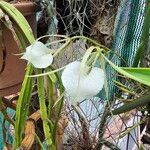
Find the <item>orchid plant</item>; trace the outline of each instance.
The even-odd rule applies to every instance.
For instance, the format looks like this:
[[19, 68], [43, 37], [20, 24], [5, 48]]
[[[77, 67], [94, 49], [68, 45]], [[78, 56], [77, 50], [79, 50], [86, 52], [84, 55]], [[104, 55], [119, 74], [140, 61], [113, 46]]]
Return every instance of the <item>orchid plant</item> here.
[[[28, 64], [32, 64], [34, 68], [41, 69], [42, 67], [45, 71], [42, 73], [28, 76], [29, 78], [34, 77], [43, 77], [45, 76], [54, 74], [58, 72], [62, 72], [59, 74], [61, 82], [65, 90], [60, 96], [59, 100], [56, 100], [56, 102], [60, 100], [64, 96], [64, 92], [65, 92], [67, 96], [69, 96], [71, 104], [77, 107], [77, 103], [83, 100], [88, 99], [97, 95], [102, 89], [104, 86], [107, 96], [107, 83], [105, 69], [105, 62], [109, 63], [115, 70], [121, 74], [122, 74], [129, 78], [133, 79], [142, 83], [149, 86], [149, 75], [150, 69], [148, 68], [122, 68], [117, 66], [110, 61], [107, 57], [107, 53], [109, 53], [109, 49], [106, 48], [98, 43], [95, 42], [88, 38], [83, 36], [79, 36], [73, 37], [72, 38], [63, 36], [55, 35], [48, 35], [45, 37], [61, 37], [65, 39], [61, 40], [58, 40], [51, 43], [61, 43], [61, 47], [57, 49], [53, 50], [49, 48], [45, 45], [37, 40], [33, 44], [26, 48], [26, 51], [22, 57], [22, 59], [24, 59], [28, 60]], [[53, 61], [58, 54], [64, 52], [71, 42], [75, 40], [80, 38], [85, 39], [93, 44], [94, 46], [89, 47], [86, 51], [81, 60], [76, 60], [72, 62], [61, 68], [54, 69], [50, 71], [46, 72], [46, 68], [53, 66]], [[122, 113], [124, 110], [128, 111], [130, 107], [133, 109], [136, 106], [140, 106], [138, 105], [142, 103], [140, 99], [136, 104], [132, 103], [133, 108], [131, 106], [127, 108], [128, 104], [111, 112], [114, 114]], [[96, 67], [95, 64], [98, 63], [100, 67]], [[149, 101], [145, 100], [144, 103], [148, 102]], [[63, 44], [60, 42], [65, 41]], [[49, 45], [51, 44], [50, 42]], [[44, 57], [44, 62], [43, 60]], [[44, 89], [44, 84], [43, 87]]]
[[[98, 68], [100, 67], [95, 67], [95, 62], [99, 62], [101, 55], [102, 51], [105, 52], [105, 50], [95, 46], [89, 47], [81, 60], [77, 60], [72, 62], [61, 68], [53, 69], [52, 70], [55, 57], [60, 53], [65, 51], [66, 47], [74, 40], [81, 37], [77, 37], [71, 38], [62, 36], [54, 35], [52, 36], [57, 37], [65, 38], [60, 41], [66, 41], [59, 48], [55, 50], [48, 48], [49, 45], [50, 48], [51, 43], [49, 43], [48, 46], [42, 43], [38, 39], [29, 46], [27, 47], [25, 52], [21, 58], [28, 61], [28, 68], [32, 67], [38, 74], [34, 75], [28, 74], [27, 78], [37, 78], [38, 89], [40, 104], [41, 115], [42, 119], [48, 119], [49, 114], [47, 113], [47, 109], [54, 107], [56, 107], [57, 117], [55, 118], [56, 124], [54, 123], [50, 124], [51, 128], [43, 120], [43, 125], [45, 136], [47, 140], [47, 144], [51, 148], [55, 149], [55, 139], [51, 141], [49, 137], [52, 137], [50, 128], [55, 129], [57, 125], [57, 119], [59, 119], [60, 112], [62, 108], [62, 104], [64, 95], [69, 95], [72, 105], [76, 106], [78, 101], [79, 102], [83, 100], [90, 98], [98, 94], [102, 89], [104, 85], [105, 76], [104, 69]], [[44, 84], [45, 77], [49, 76], [49, 81], [52, 86], [53, 87], [48, 86], [51, 94], [54, 86], [60, 94], [55, 100], [50, 102], [51, 107], [47, 107], [46, 104], [43, 104], [44, 95], [46, 94], [45, 91], [47, 88]], [[61, 93], [61, 89], [57, 88], [57, 84], [62, 84], [64, 89]], [[55, 76], [59, 77], [58, 78], [58, 83], [51, 79]], [[59, 42], [59, 41], [53, 41], [52, 43]], [[44, 37], [53, 37], [48, 35]], [[52, 71], [46, 71], [50, 69]], [[53, 95], [51, 98], [54, 99]], [[61, 76], [60, 73], [58, 73], [61, 72]]]
[[[107, 55], [110, 50], [106, 47], [94, 41], [89, 38], [82, 36], [69, 37], [65, 36], [57, 35], [47, 35], [36, 40], [33, 35], [29, 26], [27, 22], [20, 12], [18, 11], [12, 6], [6, 2], [0, 1], [0, 6], [12, 17], [14, 22], [16, 22], [22, 31], [24, 35], [24, 39], [26, 39], [30, 44], [26, 49], [21, 59], [27, 60], [27, 65], [25, 77], [22, 86], [17, 104], [15, 120], [15, 129], [14, 150], [20, 147], [22, 142], [25, 124], [29, 111], [30, 100], [33, 89], [36, 85], [38, 96], [40, 113], [43, 125], [43, 129], [47, 148], [48, 149], [56, 150], [57, 141], [56, 140], [57, 128], [59, 128], [59, 120], [61, 116], [61, 111], [63, 107], [63, 103], [65, 96], [69, 96], [71, 101], [72, 105], [76, 106], [77, 102], [96, 96], [104, 87], [107, 96], [108, 89], [107, 86], [106, 72], [105, 69], [105, 63], [107, 63], [119, 73], [127, 77], [137, 81], [150, 87], [150, 68], [122, 68], [117, 66], [112, 62], [108, 59]], [[73, 42], [79, 39], [84, 39], [92, 45], [87, 48], [83, 56], [79, 59], [69, 63], [61, 68], [55, 68], [54, 64], [56, 60], [58, 54], [63, 54], [69, 45]], [[48, 37], [50, 38], [55, 37], [55, 41], [44, 44], [39, 40], [44, 37]], [[129, 108], [128, 106], [115, 110], [111, 113], [116, 114], [121, 113], [126, 110], [124, 109], [129, 110], [131, 107], [131, 103]], [[136, 103], [134, 102], [132, 109], [137, 106], [141, 105], [141, 99]], [[50, 46], [54, 43], [60, 45], [59, 48], [54, 49]], [[149, 97], [146, 97], [144, 101], [145, 102], [149, 101]]]

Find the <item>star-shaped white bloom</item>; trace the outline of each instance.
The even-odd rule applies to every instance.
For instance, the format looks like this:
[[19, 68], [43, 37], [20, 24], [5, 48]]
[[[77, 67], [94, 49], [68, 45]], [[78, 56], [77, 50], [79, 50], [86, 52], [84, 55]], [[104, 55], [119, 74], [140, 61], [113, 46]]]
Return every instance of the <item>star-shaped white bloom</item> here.
[[85, 99], [90, 98], [96, 95], [102, 90], [104, 83], [104, 71], [101, 69], [97, 67], [92, 67], [91, 71], [89, 72], [87, 71], [88, 66], [85, 66], [84, 70], [82, 70], [82, 75], [80, 71], [81, 63], [82, 62], [76, 61], [67, 65], [63, 72], [61, 77], [63, 85], [64, 85], [66, 92], [71, 98], [74, 102], [77, 101], [81, 101]]
[[45, 46], [42, 42], [38, 41], [36, 41], [36, 42], [26, 48], [26, 52], [24, 54], [21, 58], [22, 59], [28, 60], [28, 62], [29, 62], [36, 68], [46, 68], [51, 65], [53, 61], [53, 57], [51, 53], [51, 50]]

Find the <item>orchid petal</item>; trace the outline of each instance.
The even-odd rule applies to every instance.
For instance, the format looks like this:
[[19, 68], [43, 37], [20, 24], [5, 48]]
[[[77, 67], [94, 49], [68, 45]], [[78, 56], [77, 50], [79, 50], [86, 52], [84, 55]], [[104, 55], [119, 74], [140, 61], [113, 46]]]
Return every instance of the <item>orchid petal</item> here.
[[[63, 85], [64, 85], [66, 92], [72, 99], [77, 101], [81, 101], [85, 99], [90, 98], [96, 95], [102, 90], [104, 83], [104, 73], [102, 69], [95, 67], [92, 68], [90, 72], [90, 73], [86, 74], [87, 70], [83, 70], [83, 74], [80, 74], [80, 70], [81, 62], [77, 61], [76, 61], [67, 65], [63, 72], [61, 77]], [[87, 68], [87, 66], [84, 67]]]
[[49, 54], [39, 57], [32, 58], [31, 63], [32, 61], [33, 66], [36, 68], [46, 68], [52, 64], [53, 60], [53, 56], [50, 54]]
[[42, 42], [38, 41], [35, 42], [35, 43], [31, 45], [26, 48], [26, 52], [24, 54], [21, 58], [22, 59], [28, 60], [31, 64], [32, 63], [35, 68], [45, 68], [51, 65], [53, 61], [53, 57], [51, 53], [50, 54], [51, 50], [46, 47]]
[[32, 46], [31, 44], [28, 48], [27, 46], [27, 52], [29, 49], [34, 57], [35, 55], [35, 57], [40, 55], [41, 56], [45, 54], [50, 53], [50, 49], [45, 46], [42, 42], [38, 41], [36, 41]]

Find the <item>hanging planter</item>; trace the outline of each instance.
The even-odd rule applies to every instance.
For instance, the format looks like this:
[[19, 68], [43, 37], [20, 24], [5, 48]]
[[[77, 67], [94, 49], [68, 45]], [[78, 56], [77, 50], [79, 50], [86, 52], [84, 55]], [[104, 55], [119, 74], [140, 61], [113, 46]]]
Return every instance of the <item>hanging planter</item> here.
[[[16, 54], [21, 53], [21, 50], [15, 40], [14, 40], [12, 32], [3, 24], [1, 22], [1, 26], [0, 33], [1, 31], [0, 38], [0, 81], [0, 96], [6, 96], [11, 94], [16, 93], [20, 90], [22, 82], [24, 77], [26, 64], [23, 60], [20, 59], [19, 60], [20, 56], [13, 55]], [[19, 3], [13, 4], [25, 17], [30, 25], [34, 33], [35, 36], [36, 34], [36, 14], [35, 16], [36, 6], [31, 2], [21, 2]], [[15, 27], [18, 26], [13, 24], [14, 28]]]

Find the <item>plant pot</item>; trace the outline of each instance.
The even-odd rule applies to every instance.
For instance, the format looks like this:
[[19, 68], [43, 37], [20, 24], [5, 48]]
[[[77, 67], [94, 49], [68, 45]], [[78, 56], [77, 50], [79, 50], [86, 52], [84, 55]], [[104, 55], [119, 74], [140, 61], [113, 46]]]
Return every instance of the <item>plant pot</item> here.
[[[0, 94], [1, 98], [3, 96], [11, 95], [11, 94], [19, 92], [21, 87], [22, 82], [24, 77], [26, 64], [23, 60], [20, 59], [20, 56], [13, 55], [16, 54], [21, 53], [21, 51], [13, 38], [13, 36], [11, 32], [6, 26], [2, 24], [1, 27], [2, 36], [0, 36], [0, 79]], [[31, 2], [26, 2], [22, 3], [17, 3], [13, 5], [24, 15], [31, 27], [35, 35], [36, 33], [36, 14], [35, 16], [36, 6]]]

